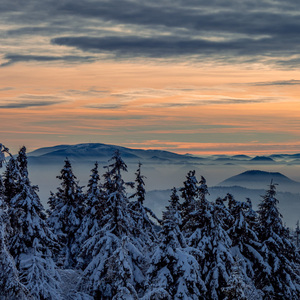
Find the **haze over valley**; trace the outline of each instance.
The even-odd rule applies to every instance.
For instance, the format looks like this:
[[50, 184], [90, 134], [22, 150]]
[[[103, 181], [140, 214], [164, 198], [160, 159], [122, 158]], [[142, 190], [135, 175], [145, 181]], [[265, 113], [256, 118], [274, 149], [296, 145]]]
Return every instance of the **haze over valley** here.
[[52, 147], [40, 148], [32, 152], [28, 153], [30, 176], [32, 183], [38, 185], [40, 189], [39, 193], [42, 203], [46, 206], [51, 191], [55, 192], [59, 183], [57, 178], [66, 158], [71, 161], [74, 172], [82, 186], [86, 185], [95, 162], [98, 161], [100, 174], [104, 174], [104, 168], [116, 149], [120, 150], [121, 155], [128, 166], [128, 173], [124, 173], [124, 178], [129, 181], [134, 181], [134, 174], [140, 161], [142, 165], [142, 172], [146, 177], [145, 181], [147, 194], [145, 203], [160, 216], [162, 211], [167, 204], [170, 196], [170, 192], [173, 187], [180, 188], [188, 171], [195, 170], [198, 181], [202, 175], [206, 178], [210, 193], [208, 197], [212, 202], [218, 197], [225, 197], [227, 193], [232, 193], [238, 200], [243, 201], [248, 197], [252, 200], [254, 208], [256, 208], [271, 181], [278, 184], [277, 189], [280, 208], [287, 226], [294, 228], [299, 217], [300, 207], [300, 167], [299, 160], [300, 154], [280, 154], [264, 156], [234, 155], [219, 155], [205, 156], [183, 155], [161, 150], [150, 150], [134, 149], [112, 145], [96, 143], [87, 143], [74, 145], [60, 145]]

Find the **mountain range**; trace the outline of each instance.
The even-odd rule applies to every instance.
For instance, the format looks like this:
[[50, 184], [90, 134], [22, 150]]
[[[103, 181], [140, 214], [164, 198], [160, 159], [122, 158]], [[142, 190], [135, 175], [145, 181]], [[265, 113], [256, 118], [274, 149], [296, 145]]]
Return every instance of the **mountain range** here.
[[112, 156], [117, 149], [123, 158], [132, 161], [162, 161], [166, 163], [171, 162], [200, 162], [203, 158], [187, 155], [183, 155], [161, 150], [155, 150], [133, 149], [114, 145], [110, 145], [98, 143], [84, 143], [86, 144], [68, 145], [57, 145], [59, 146], [41, 148], [29, 153], [28, 156], [32, 162], [47, 163], [56, 160], [61, 160], [67, 157], [71, 160], [82, 161], [95, 160], [107, 162]]
[[275, 154], [267, 156], [250, 156], [241, 154], [239, 155], [214, 155], [201, 157], [188, 154], [183, 155], [168, 151], [160, 150], [154, 150], [134, 149], [115, 145], [111, 145], [100, 143], [82, 143], [84, 144], [68, 145], [59, 145], [51, 147], [44, 147], [31, 152], [28, 155], [33, 163], [35, 162], [42, 163], [48, 163], [54, 160], [61, 160], [67, 157], [71, 160], [81, 161], [96, 160], [94, 159], [106, 161], [111, 157], [116, 150], [119, 150], [123, 158], [133, 161], [143, 160], [145, 162], [150, 160], [152, 161], [170, 163], [186, 163], [209, 164], [258, 164], [276, 164], [280, 163], [293, 164], [300, 164], [300, 154]]

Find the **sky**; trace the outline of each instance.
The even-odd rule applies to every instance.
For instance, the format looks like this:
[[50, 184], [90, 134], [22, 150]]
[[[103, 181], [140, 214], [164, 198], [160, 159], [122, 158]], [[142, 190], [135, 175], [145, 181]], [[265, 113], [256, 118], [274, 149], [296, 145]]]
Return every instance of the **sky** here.
[[208, 0], [162, 0], [158, 1], [130, 0], [87, 0], [75, 1], [31, 0], [23, 1], [0, 0], [0, 116], [1, 124], [0, 141], [14, 152], [24, 144], [29, 151], [37, 148], [61, 144], [98, 143], [114, 144], [132, 148], [163, 149], [179, 153], [204, 154], [235, 154], [240, 153], [257, 155], [277, 153], [300, 153], [300, 34], [300, 1], [250, 0]]

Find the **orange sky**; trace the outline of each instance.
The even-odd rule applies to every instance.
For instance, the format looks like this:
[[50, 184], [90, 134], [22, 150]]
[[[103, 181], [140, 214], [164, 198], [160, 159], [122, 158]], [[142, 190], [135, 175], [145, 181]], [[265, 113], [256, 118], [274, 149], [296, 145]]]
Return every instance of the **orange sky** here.
[[[182, 153], [241, 152], [245, 153], [276, 152], [294, 152], [300, 150], [299, 139], [299, 121], [300, 105], [298, 100], [299, 90], [297, 86], [254, 86], [255, 83], [280, 80], [284, 81], [299, 77], [299, 71], [290, 72], [271, 69], [264, 70], [225, 66], [218, 67], [197, 65], [192, 67], [182, 64], [169, 66], [157, 64], [95, 63], [88, 65], [63, 67], [59, 66], [40, 66], [32, 63], [4, 68], [0, 75], [2, 104], [20, 103], [25, 100], [33, 102], [52, 101], [57, 103], [52, 105], [15, 108], [1, 108], [1, 119], [6, 125], [1, 132], [1, 142], [16, 148], [24, 144], [30, 149], [62, 143], [99, 142], [117, 144], [133, 147], [150, 148], [163, 148]], [[4, 89], [13, 85], [13, 90]]]
[[[254, 54], [250, 53], [251, 43], [247, 47], [247, 57], [237, 51], [240, 61], [235, 61], [227, 52], [205, 53], [205, 58], [198, 59], [189, 47], [197, 39], [207, 47], [211, 47], [210, 40], [221, 49], [225, 44], [216, 44], [221, 40], [239, 41], [241, 33], [236, 32], [233, 24], [229, 31], [237, 36], [234, 40], [220, 29], [213, 32], [208, 28], [201, 38], [187, 25], [190, 37], [189, 43], [182, 39], [182, 49], [172, 44], [173, 40], [161, 36], [181, 37], [180, 28], [172, 24], [164, 25], [166, 33], [153, 33], [157, 25], [138, 24], [134, 17], [126, 23], [121, 22], [122, 16], [110, 14], [102, 16], [105, 21], [109, 16], [116, 23], [99, 23], [99, 27], [92, 28], [88, 16], [80, 15], [82, 22], [82, 33], [75, 34], [77, 23], [71, 19], [65, 19], [75, 38], [61, 39], [68, 31], [59, 34], [46, 22], [42, 23], [43, 10], [42, 3], [39, 11], [30, 22], [26, 19], [30, 12], [25, 6], [20, 21], [3, 20], [0, 24], [2, 39], [0, 77], [0, 112], [1, 124], [0, 141], [15, 152], [24, 144], [30, 150], [46, 146], [89, 142], [114, 144], [137, 148], [158, 148], [183, 153], [203, 154], [222, 153], [268, 154], [281, 152], [288, 153], [300, 152], [300, 104], [299, 100], [300, 71], [292, 65], [279, 64], [279, 60], [296, 60], [295, 52], [285, 55], [271, 52], [275, 47]], [[152, 47], [153, 43], [163, 49], [169, 41], [177, 53], [166, 57], [157, 54], [157, 49]], [[61, 7], [53, 7], [57, 21], [63, 22], [61, 18], [72, 10], [74, 15], [78, 13], [75, 3], [67, 12]], [[261, 32], [257, 29], [252, 41], [261, 40], [261, 46], [268, 47], [262, 31], [266, 24], [261, 24]], [[96, 39], [98, 33], [102, 43], [91, 46], [86, 36]], [[129, 47], [122, 39], [128, 33]], [[250, 29], [245, 27], [243, 35], [250, 35]], [[36, 34], [37, 30], [45, 30], [46, 34]], [[232, 53], [241, 46], [233, 45]], [[119, 38], [117, 46], [110, 46], [116, 44], [115, 37]], [[264, 29], [271, 37], [271, 30]], [[188, 16], [189, 10], [182, 12]], [[15, 7], [9, 12], [14, 13]]]

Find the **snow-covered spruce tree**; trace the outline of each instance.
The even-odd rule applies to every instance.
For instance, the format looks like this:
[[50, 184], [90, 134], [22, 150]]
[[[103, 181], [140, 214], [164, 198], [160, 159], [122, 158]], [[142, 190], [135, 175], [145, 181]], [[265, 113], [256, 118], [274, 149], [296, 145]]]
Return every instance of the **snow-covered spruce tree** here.
[[9, 201], [9, 199], [12, 199], [17, 193], [19, 188], [18, 183], [18, 179], [20, 175], [19, 170], [16, 159], [12, 157], [10, 157], [5, 170], [3, 180], [4, 191], [5, 201]]
[[144, 186], [145, 188], [145, 184], [144, 180], [145, 176], [141, 174], [141, 169], [142, 163], [141, 164], [139, 161], [138, 168], [135, 174], [136, 176], [135, 183], [136, 181], [136, 192], [129, 198], [133, 198], [136, 197], [138, 202], [142, 204], [143, 205], [145, 200], [145, 196], [146, 192]]
[[[180, 213], [180, 210], [181, 206], [179, 197], [177, 193], [177, 189], [174, 187], [173, 186], [172, 192], [170, 196], [169, 205], [167, 208], [170, 210], [174, 210], [179, 213]], [[178, 216], [178, 222], [180, 226], [181, 220], [181, 216]]]
[[202, 257], [198, 258], [202, 272], [202, 277], [207, 287], [206, 299], [223, 299], [225, 296], [222, 290], [225, 287], [230, 275], [231, 266], [233, 262], [233, 258], [230, 252], [230, 249], [232, 242], [227, 233], [227, 224], [229, 217], [229, 213], [224, 204], [224, 199], [218, 198], [215, 203], [211, 203], [206, 200], [200, 205], [198, 212], [198, 221], [199, 226], [189, 238], [189, 245], [195, 247], [203, 252]]
[[296, 224], [296, 226], [294, 234], [295, 235], [294, 238], [296, 247], [299, 253], [300, 249], [300, 232], [299, 219]]
[[[190, 213], [195, 210], [196, 200], [198, 197], [198, 185], [197, 179], [195, 175], [195, 170], [191, 171], [189, 171], [186, 177], [186, 179], [183, 183], [184, 186], [178, 190], [181, 192], [181, 196], [184, 200], [181, 207], [182, 223], [182, 228], [184, 228], [186, 223], [189, 219], [190, 217]], [[185, 231], [189, 230], [186, 227]]]
[[198, 195], [200, 202], [206, 204], [207, 201], [206, 196], [209, 195], [208, 188], [206, 183], [206, 179], [202, 176], [201, 175], [201, 180], [199, 181], [198, 194]]
[[27, 178], [28, 180], [28, 163], [26, 151], [26, 147], [24, 145], [19, 151], [17, 158], [17, 162], [18, 162], [19, 169], [21, 176], [25, 179]]
[[[98, 163], [96, 162], [94, 167], [91, 171], [91, 175], [87, 185], [88, 189], [85, 195], [85, 213], [81, 224], [76, 234], [76, 239], [80, 248], [87, 240], [95, 235], [101, 228], [101, 222], [103, 215], [105, 211], [106, 201], [106, 195], [102, 188], [100, 184], [100, 178], [98, 170]], [[85, 268], [92, 258], [83, 255], [79, 255], [77, 259], [78, 262], [77, 267], [80, 268]]]
[[240, 265], [240, 261], [238, 257], [235, 257], [235, 261], [232, 267], [231, 273], [226, 287], [222, 289], [225, 295], [225, 296], [224, 300], [249, 300], [246, 296], [246, 292], [247, 286], [244, 277], [244, 273]]
[[[13, 258], [9, 252], [7, 245], [7, 228], [9, 225], [9, 218], [7, 212], [7, 207], [4, 202], [4, 198], [3, 191], [0, 190], [0, 300], [12, 299], [16, 299], [25, 300], [28, 293], [24, 285], [21, 284], [19, 278], [19, 274], [16, 267], [15, 262]], [[1, 175], [0, 180], [1, 182]]]
[[161, 241], [155, 250], [150, 263], [150, 267], [147, 273], [148, 288], [143, 300], [152, 299], [205, 299], [206, 288], [201, 278], [200, 268], [195, 258], [191, 253], [196, 251], [188, 247], [187, 248], [185, 239], [180, 230], [181, 218], [179, 211], [179, 200], [176, 194], [176, 189], [173, 189], [169, 205], [163, 215], [163, 227], [161, 233]]
[[76, 177], [73, 173], [70, 161], [66, 158], [64, 167], [61, 171], [61, 175], [56, 177], [61, 181], [61, 185], [57, 190], [56, 194], [51, 193], [51, 196], [48, 201], [50, 209], [48, 211], [49, 216], [48, 219], [48, 223], [54, 230], [63, 246], [62, 246], [58, 263], [63, 265], [64, 268], [74, 268], [77, 262], [76, 258], [79, 254], [80, 248], [76, 239], [76, 233], [81, 223], [84, 216], [84, 196], [81, 188], [76, 181]]
[[259, 205], [258, 216], [259, 214], [259, 237], [262, 244], [261, 253], [269, 268], [259, 269], [256, 272], [256, 286], [264, 292], [264, 299], [300, 299], [299, 275], [295, 272], [296, 268], [296, 264], [299, 260], [295, 247], [288, 237], [288, 230], [283, 226], [282, 217], [277, 207], [278, 201], [276, 197], [276, 186], [271, 182], [270, 186]]
[[252, 205], [250, 199], [247, 199], [247, 202], [242, 202], [235, 200], [232, 194], [227, 194], [228, 206], [230, 212], [233, 218], [232, 219], [228, 233], [232, 241], [231, 253], [238, 258], [241, 270], [248, 284], [252, 284], [251, 283], [255, 276], [255, 269], [260, 268], [266, 268], [267, 266], [265, 263], [263, 258], [260, 253], [261, 243], [260, 243], [256, 232], [257, 224], [257, 218], [255, 213], [252, 209]]
[[136, 181], [136, 191], [133, 195], [128, 198], [136, 198], [136, 200], [129, 203], [129, 210], [135, 223], [134, 229], [133, 233], [136, 238], [140, 240], [144, 247], [146, 252], [151, 252], [152, 248], [157, 241], [157, 234], [155, 228], [155, 223], [149, 218], [151, 217], [157, 220], [157, 218], [153, 212], [148, 208], [143, 205], [145, 200], [145, 196], [146, 192], [144, 188], [145, 184], [144, 180], [145, 176], [141, 175], [141, 168], [142, 164], [140, 162], [138, 168], [135, 174], [136, 176], [135, 183]]
[[256, 290], [255, 286], [251, 283], [245, 278], [243, 269], [240, 259], [236, 256], [234, 259], [234, 261], [229, 279], [225, 288], [223, 288], [223, 292], [225, 296], [224, 300], [258, 300], [262, 299], [262, 293]]
[[[48, 227], [45, 218], [44, 209], [36, 192], [37, 187], [32, 186], [28, 177], [28, 173], [20, 170], [23, 164], [18, 165], [15, 163], [12, 165], [16, 166], [17, 177], [16, 182], [17, 188], [16, 193], [13, 198], [7, 200], [10, 206], [9, 211], [10, 220], [13, 231], [10, 240], [10, 251], [15, 260], [21, 282], [31, 294], [29, 295], [35, 299], [60, 299], [58, 282], [59, 276], [52, 258], [53, 253], [57, 252], [58, 246], [56, 237]], [[25, 166], [28, 162], [24, 148], [19, 154], [17, 161], [20, 161], [21, 156]], [[15, 160], [12, 156], [10, 160]]]
[[122, 172], [127, 171], [127, 167], [117, 150], [112, 158], [112, 164], [108, 165], [103, 186], [107, 194], [107, 202], [105, 210], [100, 223], [101, 229], [93, 236], [87, 240], [83, 247], [82, 255], [93, 258], [84, 271], [81, 281], [79, 283], [79, 289], [88, 293], [96, 299], [137, 299], [138, 294], [142, 293], [144, 278], [143, 269], [146, 263], [143, 255], [141, 251], [142, 247], [138, 240], [133, 237], [133, 228], [135, 225], [128, 208], [128, 199], [126, 195], [126, 184], [122, 177]]
[[0, 175], [0, 197], [2, 200], [3, 202], [4, 200], [4, 196], [5, 198], [4, 193], [4, 185], [3, 180], [1, 174]]
[[210, 212], [211, 206], [206, 197], [208, 193], [208, 190], [205, 179], [202, 175], [198, 187], [195, 183], [193, 189], [195, 192], [191, 202], [191, 206], [186, 206], [190, 208], [185, 211], [186, 215], [186, 219], [184, 225], [182, 226], [182, 230], [187, 239], [190, 246], [194, 247], [198, 244], [199, 230], [201, 231], [205, 226], [207, 219], [211, 218]]
[[5, 156], [6, 148], [7, 147], [3, 146], [4, 145], [0, 143], [0, 168], [2, 168], [3, 164], [5, 161]]

